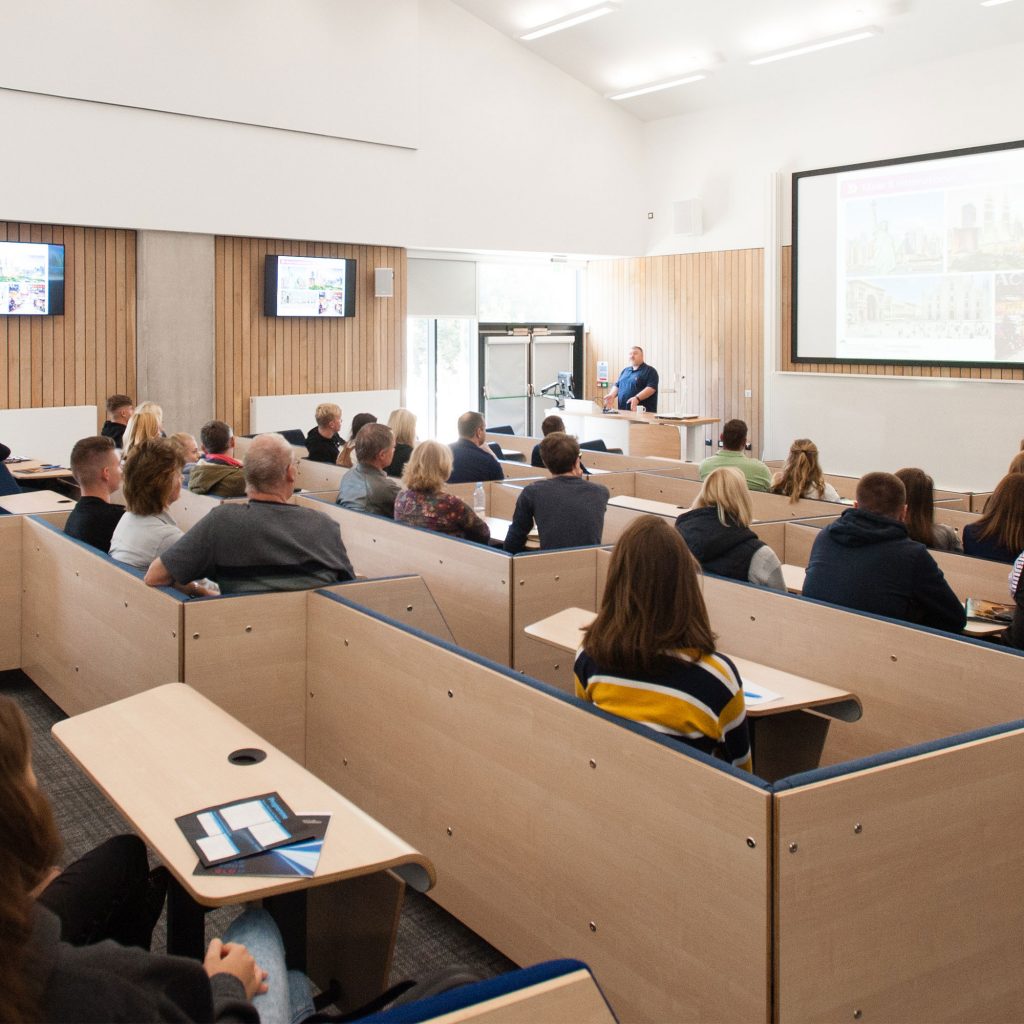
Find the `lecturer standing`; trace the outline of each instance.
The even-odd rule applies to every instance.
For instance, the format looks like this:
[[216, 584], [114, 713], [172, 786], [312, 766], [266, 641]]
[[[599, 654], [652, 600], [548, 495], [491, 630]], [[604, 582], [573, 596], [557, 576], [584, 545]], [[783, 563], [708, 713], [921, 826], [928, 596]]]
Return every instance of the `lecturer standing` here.
[[638, 405], [644, 405], [647, 412], [657, 412], [657, 394], [659, 379], [657, 371], [652, 367], [644, 362], [643, 348], [634, 345], [630, 350], [630, 363], [621, 372], [616, 383], [609, 391], [604, 400], [605, 408], [613, 408], [617, 397], [617, 405], [620, 410], [636, 411]]

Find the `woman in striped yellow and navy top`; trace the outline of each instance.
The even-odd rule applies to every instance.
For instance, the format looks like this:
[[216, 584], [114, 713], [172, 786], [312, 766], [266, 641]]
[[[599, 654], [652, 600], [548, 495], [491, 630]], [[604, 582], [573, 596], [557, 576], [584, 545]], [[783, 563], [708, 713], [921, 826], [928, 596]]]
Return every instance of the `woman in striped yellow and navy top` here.
[[613, 552], [601, 607], [594, 622], [586, 631], [575, 664], [576, 694], [610, 713], [624, 717], [710, 753], [714, 753], [740, 768], [751, 771], [750, 741], [741, 681], [734, 665], [714, 649], [715, 640], [698, 582], [698, 565], [678, 533], [661, 517], [641, 516], [623, 532]]

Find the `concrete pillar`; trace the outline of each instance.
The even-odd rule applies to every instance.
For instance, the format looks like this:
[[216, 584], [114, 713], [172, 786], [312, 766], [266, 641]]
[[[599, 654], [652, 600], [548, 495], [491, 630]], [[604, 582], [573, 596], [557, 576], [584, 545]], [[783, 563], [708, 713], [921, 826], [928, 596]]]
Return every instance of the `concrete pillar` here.
[[140, 230], [137, 234], [137, 388], [136, 401], [153, 400], [163, 407], [165, 432], [185, 431], [197, 436], [203, 423], [215, 416], [215, 354], [214, 239], [212, 235]]

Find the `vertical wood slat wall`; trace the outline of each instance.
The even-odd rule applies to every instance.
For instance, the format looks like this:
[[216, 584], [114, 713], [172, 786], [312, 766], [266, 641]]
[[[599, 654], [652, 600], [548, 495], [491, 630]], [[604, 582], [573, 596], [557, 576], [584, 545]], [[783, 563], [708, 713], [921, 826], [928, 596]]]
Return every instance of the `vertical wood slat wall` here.
[[[401, 388], [404, 368], [407, 300], [407, 253], [399, 248], [217, 236], [215, 246], [216, 416], [230, 422], [239, 435], [249, 432], [249, 398], [255, 396]], [[274, 318], [263, 316], [264, 258], [267, 254], [349, 258], [357, 260], [355, 317], [349, 318]], [[394, 268], [394, 298], [374, 298], [374, 268]], [[313, 423], [313, 409], [309, 412], [309, 423], [294, 425], [306, 427]]]
[[0, 409], [17, 409], [90, 404], [98, 405], [98, 419], [102, 421], [106, 395], [124, 392], [136, 398], [136, 232], [129, 230], [0, 222], [0, 240], [65, 245], [65, 310], [63, 316], [0, 316]]
[[[725, 251], [591, 262], [588, 266], [588, 336], [585, 396], [596, 397], [596, 362], [607, 359], [612, 382], [626, 362], [627, 348], [636, 343], [644, 348], [646, 361], [659, 371], [661, 393], [658, 411], [692, 413], [725, 419], [740, 418], [748, 422], [754, 454], [761, 451], [763, 355], [763, 249]], [[711, 427], [707, 435], [715, 441], [719, 432]], [[743, 396], [749, 388], [753, 397]]]
[[792, 311], [791, 307], [792, 251], [790, 246], [782, 246], [780, 264], [782, 307], [780, 327], [780, 368], [785, 371], [817, 373], [869, 374], [874, 375], [932, 377], [970, 379], [1024, 380], [1024, 368], [998, 368], [934, 366], [903, 366], [890, 364], [826, 363], [795, 363], [791, 356]]

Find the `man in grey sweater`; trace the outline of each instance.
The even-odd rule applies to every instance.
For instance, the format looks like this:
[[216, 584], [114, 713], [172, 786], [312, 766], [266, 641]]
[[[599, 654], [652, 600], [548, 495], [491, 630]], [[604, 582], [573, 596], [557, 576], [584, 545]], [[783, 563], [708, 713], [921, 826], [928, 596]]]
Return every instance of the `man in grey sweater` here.
[[542, 551], [547, 550], [600, 544], [609, 492], [606, 487], [584, 480], [580, 459], [580, 449], [576, 438], [562, 432], [547, 434], [540, 445], [540, 456], [552, 476], [527, 485], [519, 496], [504, 545], [506, 552], [515, 553], [525, 550], [527, 538], [536, 521]]

